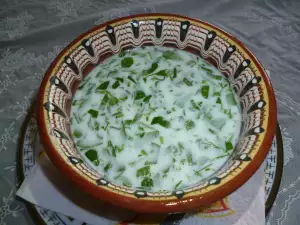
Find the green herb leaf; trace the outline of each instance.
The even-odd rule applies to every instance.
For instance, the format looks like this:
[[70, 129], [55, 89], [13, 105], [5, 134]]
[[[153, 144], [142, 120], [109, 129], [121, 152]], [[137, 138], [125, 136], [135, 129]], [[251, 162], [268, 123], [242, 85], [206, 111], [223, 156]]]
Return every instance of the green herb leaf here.
[[107, 164], [106, 165], [104, 168], [105, 173], [106, 172], [112, 168], [112, 164], [109, 163]]
[[175, 187], [175, 190], [181, 185], [182, 181], [182, 180], [178, 182]]
[[115, 146], [115, 148], [118, 152], [122, 152], [124, 149], [124, 144], [120, 146]]
[[143, 75], [147, 75], [152, 73], [158, 68], [158, 64], [156, 63], [152, 63], [151, 67], [147, 70], [145, 70], [143, 71]]
[[194, 171], [195, 175], [200, 176], [202, 176], [201, 173], [203, 170], [206, 171], [210, 170], [210, 168], [209, 167], [213, 164], [210, 164], [206, 166], [197, 171]]
[[207, 99], [209, 94], [209, 87], [210, 86], [206, 85], [202, 87], [201, 90], [202, 96]]
[[148, 188], [153, 187], [153, 180], [151, 178], [147, 177], [146, 177], [142, 180], [141, 185], [143, 187], [147, 187]]
[[126, 52], [123, 50], [119, 53], [119, 57], [121, 57], [125, 56]]
[[151, 125], [159, 124], [160, 125], [166, 128], [169, 128], [170, 126], [170, 122], [166, 120], [161, 116], [157, 116], [159, 117], [154, 117], [152, 120]]
[[160, 143], [163, 144], [164, 144], [164, 137], [162, 136], [160, 136]]
[[79, 90], [83, 89], [86, 84], [87, 84], [90, 79], [91, 78], [85, 78], [87, 79], [83, 79], [83, 80], [80, 84], [78, 88]]
[[138, 177], [142, 177], [151, 175], [150, 174], [150, 166], [149, 165], [144, 167], [143, 167], [137, 170], [136, 175]]
[[185, 164], [186, 159], [182, 159], [181, 161], [180, 159], [180, 164], [183, 165]]
[[101, 102], [101, 106], [106, 106], [109, 101], [109, 98], [107, 94], [105, 94]]
[[112, 86], [113, 89], [115, 89], [119, 87], [120, 85], [119, 81], [117, 79], [117, 82], [116, 80]]
[[216, 103], [218, 104], [222, 104], [221, 98], [219, 97], [218, 96]]
[[117, 98], [113, 96], [111, 96], [109, 103], [110, 106], [114, 106], [114, 105], [118, 104], [119, 101], [118, 98]]
[[143, 155], [147, 156], [148, 154], [143, 148], [138, 156], [139, 157], [143, 156]]
[[76, 130], [74, 130], [73, 135], [74, 136], [77, 138], [79, 138], [83, 135], [82, 134], [80, 131]]
[[122, 77], [118, 77], [114, 79], [116, 79], [116, 80], [122, 83], [124, 82], [124, 81]]
[[150, 98], [151, 100], [152, 95], [150, 95], [146, 96], [143, 100], [143, 102], [147, 103], [148, 101], [149, 103]]
[[194, 164], [193, 161], [192, 155], [190, 152], [187, 156], [187, 160], [189, 165], [193, 165]]
[[93, 109], [91, 109], [87, 112], [94, 118], [97, 118], [98, 116], [98, 111]]
[[161, 70], [159, 71], [153, 75], [159, 76], [168, 77], [169, 75], [169, 71], [167, 70]]
[[212, 73], [213, 72], [212, 69], [208, 68], [204, 66], [200, 65], [200, 68], [208, 72], [208, 73]]
[[98, 154], [96, 150], [90, 149], [92, 150], [87, 150], [89, 151], [85, 152], [85, 156], [95, 165], [97, 166], [99, 165]]
[[233, 148], [233, 146], [231, 142], [230, 141], [226, 141], [225, 143], [226, 149], [226, 151], [232, 150]]
[[135, 96], [135, 100], [137, 100], [141, 99], [145, 97], [145, 93], [142, 91], [137, 91]]
[[128, 76], [128, 79], [134, 83], [136, 84], [136, 81], [130, 76]]
[[121, 61], [121, 65], [123, 68], [127, 68], [131, 67], [134, 62], [133, 58], [131, 57], [127, 57], [125, 58]]
[[177, 76], [177, 71], [176, 66], [173, 70], [173, 75], [172, 79], [175, 79]]
[[194, 100], [191, 100], [191, 105], [192, 103], [193, 108], [200, 111], [200, 108], [202, 104], [202, 102], [198, 102], [197, 104]]
[[123, 184], [124, 186], [128, 187], [132, 187], [132, 184], [128, 182], [124, 181]]
[[173, 51], [166, 51], [163, 53], [163, 57], [166, 59], [171, 60], [179, 60], [182, 58], [180, 57]]
[[226, 108], [224, 111], [224, 114], [228, 115], [228, 116], [231, 120], [233, 116], [232, 117], [231, 109], [227, 110]]
[[214, 92], [213, 96], [221, 97], [219, 96], [221, 96], [220, 92]]
[[105, 82], [104, 82], [98, 86], [96, 90], [106, 90], [110, 82], [111, 81], [107, 81]]
[[185, 127], [187, 130], [188, 131], [195, 127], [195, 123], [191, 120], [187, 120], [185, 123]]
[[217, 133], [215, 131], [209, 128], [209, 132], [215, 135]]
[[187, 78], [184, 78], [183, 81], [187, 86], [192, 86], [193, 84], [193, 82], [188, 80]]

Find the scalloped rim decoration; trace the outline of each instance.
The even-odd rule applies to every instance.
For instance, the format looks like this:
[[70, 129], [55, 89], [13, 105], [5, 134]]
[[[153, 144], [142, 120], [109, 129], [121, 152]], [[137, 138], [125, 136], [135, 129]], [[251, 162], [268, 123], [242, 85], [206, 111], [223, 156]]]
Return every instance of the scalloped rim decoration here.
[[[166, 14], [144, 14], [117, 19], [96, 27], [78, 37], [63, 50], [57, 57], [46, 72], [39, 91], [37, 108], [38, 124], [42, 142], [50, 159], [63, 174], [72, 180], [80, 187], [95, 197], [110, 202], [110, 203], [142, 212], [174, 212], [185, 211], [214, 202], [232, 193], [252, 176], [264, 160], [272, 143], [277, 122], [277, 111], [274, 93], [269, 79], [263, 68], [254, 55], [238, 40], [219, 28], [205, 22], [178, 15]], [[232, 156], [222, 168], [213, 177], [185, 189], [172, 192], [155, 192], [138, 190], [117, 185], [104, 179], [103, 174], [99, 174], [85, 164], [75, 147], [70, 132], [69, 116], [72, 97], [81, 79], [85, 76], [99, 63], [112, 54], [118, 54], [122, 49], [138, 47], [146, 45], [166, 46], [185, 50], [197, 54], [216, 66], [230, 81], [239, 98], [242, 112], [242, 123], [241, 136]]]

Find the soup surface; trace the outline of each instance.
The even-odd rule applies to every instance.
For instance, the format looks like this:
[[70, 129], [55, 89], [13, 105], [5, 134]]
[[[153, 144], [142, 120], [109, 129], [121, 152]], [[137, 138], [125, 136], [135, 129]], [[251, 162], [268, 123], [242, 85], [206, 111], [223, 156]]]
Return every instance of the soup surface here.
[[71, 116], [71, 128], [74, 140], [79, 151], [95, 170], [104, 174], [105, 178], [117, 184], [144, 189], [159, 190], [177, 190], [194, 184], [208, 177], [218, 170], [225, 162], [231, 153], [239, 136], [241, 116], [235, 93], [227, 80], [212, 66], [206, 63], [203, 59], [184, 51], [161, 47], [145, 47], [123, 52], [119, 55], [114, 55], [96, 67], [81, 83], [72, 101]]

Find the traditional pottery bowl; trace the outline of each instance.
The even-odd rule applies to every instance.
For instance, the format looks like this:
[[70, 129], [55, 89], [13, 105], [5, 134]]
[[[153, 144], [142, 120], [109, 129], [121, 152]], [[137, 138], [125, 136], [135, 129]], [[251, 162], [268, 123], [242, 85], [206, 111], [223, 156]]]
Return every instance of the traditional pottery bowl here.
[[[99, 199], [140, 212], [158, 212], [162, 213], [186, 211], [212, 203], [228, 195], [237, 189], [252, 176], [264, 160], [271, 145], [275, 131], [277, 120], [276, 104], [273, 90], [267, 74], [256, 58], [239, 40], [217, 27], [205, 22], [183, 16], [167, 14], [144, 14], [117, 19], [100, 25], [79, 36], [60, 53], [51, 65], [43, 78], [38, 97], [38, 124], [42, 142], [47, 153], [52, 162], [65, 177], [70, 179], [84, 191]], [[72, 98], [81, 80], [99, 63], [113, 54], [117, 54], [123, 49], [138, 47], [146, 45], [167, 46], [191, 52], [202, 57], [212, 64], [228, 78], [238, 96], [242, 113], [242, 126], [239, 140], [230, 158], [223, 167], [208, 179], [190, 187], [172, 192], [158, 192], [144, 191], [117, 185], [112, 182], [105, 180], [103, 174], [99, 174], [91, 168], [82, 159], [74, 144], [70, 130], [70, 111]]]

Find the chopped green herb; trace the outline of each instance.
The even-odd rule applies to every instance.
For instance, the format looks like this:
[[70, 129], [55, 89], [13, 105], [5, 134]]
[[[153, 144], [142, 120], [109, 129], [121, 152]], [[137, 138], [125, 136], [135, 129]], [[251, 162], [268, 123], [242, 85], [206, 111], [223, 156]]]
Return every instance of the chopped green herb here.
[[192, 155], [190, 152], [187, 157], [187, 160], [189, 165], [193, 165], [194, 164], [193, 161]]
[[233, 146], [231, 142], [230, 141], [226, 141], [225, 143], [226, 149], [226, 151], [229, 151], [233, 149]]
[[[158, 76], [155, 78], [159, 80], [164, 80], [166, 76], [167, 78], [169, 76], [169, 72], [171, 71], [168, 70], [161, 70], [156, 73], [150, 76], [156, 75], [154, 76]], [[161, 78], [162, 77], [164, 78]]]
[[148, 154], [143, 148], [138, 156], [139, 157], [144, 156], [142, 155], [146, 156], [148, 155]]
[[202, 102], [198, 102], [197, 104], [194, 100], [191, 100], [191, 105], [192, 103], [193, 108], [200, 111], [200, 108], [202, 104]]
[[79, 90], [83, 89], [86, 84], [87, 84], [90, 79], [89, 76], [87, 79], [83, 79], [83, 80], [80, 84], [78, 88]]
[[201, 69], [205, 70], [209, 73], [212, 73], [213, 72], [212, 69], [206, 68], [208, 67], [202, 66], [200, 64]]
[[192, 86], [193, 84], [193, 82], [188, 80], [187, 78], [183, 78], [183, 82], [188, 86]]
[[227, 110], [226, 108], [224, 111], [224, 114], [228, 115], [228, 116], [231, 120], [233, 116], [232, 117], [231, 109]]
[[210, 164], [206, 166], [197, 171], [194, 171], [195, 175], [199, 176], [203, 176], [201, 174], [202, 171], [207, 171], [211, 169], [209, 167], [213, 164]]
[[124, 145], [124, 144], [120, 146], [122, 147], [116, 146], [115, 145], [115, 149], [119, 152], [122, 152], [124, 149]]
[[152, 63], [151, 67], [147, 70], [143, 71], [143, 75], [147, 75], [152, 73], [158, 68], [158, 64], [156, 63]]
[[218, 104], [222, 104], [221, 98], [219, 97], [218, 96], [216, 103]]
[[111, 96], [109, 103], [110, 106], [114, 106], [114, 105], [118, 104], [119, 101], [118, 98], [117, 98], [113, 96]]
[[90, 149], [92, 150], [87, 150], [89, 151], [85, 152], [85, 156], [95, 165], [97, 166], [99, 165], [98, 154], [96, 150]]
[[108, 163], [108, 165], [107, 163], [105, 167], [104, 168], [105, 173], [106, 172], [110, 170], [112, 168], [112, 164]]
[[119, 81], [117, 79], [117, 82], [116, 80], [112, 86], [113, 89], [115, 89], [119, 87], [120, 85]]
[[164, 137], [162, 136], [160, 136], [160, 143], [163, 144], [164, 144]]
[[111, 81], [107, 81], [105, 82], [104, 82], [98, 86], [96, 90], [106, 90], [110, 82]]
[[214, 92], [213, 96], [221, 97], [219, 96], [221, 96], [220, 92]]
[[134, 83], [136, 84], [137, 82], [130, 76], [128, 76], [128, 79]]
[[187, 120], [185, 123], [185, 127], [187, 131], [188, 131], [195, 127], [195, 123], [191, 120]]
[[149, 103], [150, 98], [151, 100], [152, 95], [150, 95], [146, 96], [143, 100], [143, 102], [147, 103], [148, 101]]
[[145, 93], [142, 91], [137, 91], [135, 96], [135, 100], [137, 100], [141, 99], [145, 97]]
[[206, 85], [202, 87], [201, 90], [202, 96], [207, 99], [209, 94], [209, 87], [210, 86]]
[[111, 115], [114, 116], [117, 118], [122, 118], [124, 116], [122, 112], [120, 111], [117, 112]]
[[124, 81], [122, 77], [118, 77], [114, 79], [116, 79], [116, 80], [122, 83], [124, 82]]
[[150, 174], [150, 166], [149, 165], [144, 167], [143, 167], [137, 170], [136, 175], [138, 177], [142, 177], [151, 175]]
[[105, 94], [101, 102], [101, 106], [106, 106], [109, 101], [109, 98], [107, 94]]
[[124, 181], [123, 184], [124, 186], [128, 187], [132, 187], [132, 184], [128, 182]]
[[175, 79], [177, 76], [177, 71], [176, 66], [173, 70], [173, 75], [172, 79]]
[[131, 166], [131, 167], [135, 165], [135, 162], [132, 162], [128, 164]]
[[121, 65], [123, 68], [127, 68], [131, 67], [134, 62], [133, 58], [131, 57], [127, 57], [125, 58], [121, 61]]
[[181, 185], [182, 181], [181, 179], [175, 186], [175, 190], [177, 190], [180, 185]]
[[125, 56], [126, 52], [123, 50], [119, 53], [119, 57], [121, 57]]
[[97, 118], [98, 116], [98, 111], [93, 109], [91, 109], [87, 112], [94, 118]]
[[119, 99], [121, 101], [126, 101], [128, 98], [128, 96], [126, 96]]
[[151, 178], [147, 177], [146, 177], [142, 180], [141, 185], [143, 187], [147, 187], [148, 188], [153, 187], [153, 180]]
[[179, 60], [182, 58], [180, 57], [173, 51], [166, 51], [163, 53], [163, 57], [168, 60]]
[[217, 133], [215, 131], [209, 128], [209, 130], [208, 128], [209, 132], [215, 135]]
[[169, 128], [170, 126], [170, 122], [166, 120], [161, 116], [157, 116], [159, 117], [154, 117], [152, 120], [151, 125], [159, 124], [160, 125], [166, 128]]
[[74, 136], [77, 138], [79, 138], [83, 135], [82, 134], [80, 131], [76, 130], [74, 130], [73, 135]]

